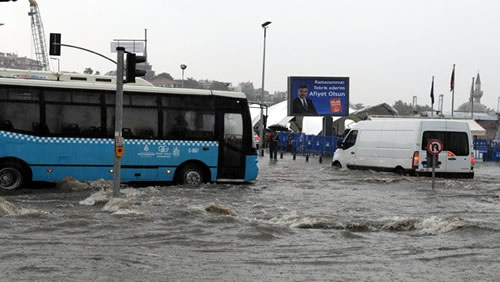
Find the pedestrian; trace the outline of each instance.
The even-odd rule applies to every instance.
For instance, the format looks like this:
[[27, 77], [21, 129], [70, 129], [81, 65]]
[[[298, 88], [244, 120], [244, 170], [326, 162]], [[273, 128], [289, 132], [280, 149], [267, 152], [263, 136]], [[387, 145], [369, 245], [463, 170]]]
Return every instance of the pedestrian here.
[[270, 160], [273, 160], [277, 161], [277, 153], [278, 149], [279, 139], [278, 133], [274, 130], [270, 133], [269, 144]]

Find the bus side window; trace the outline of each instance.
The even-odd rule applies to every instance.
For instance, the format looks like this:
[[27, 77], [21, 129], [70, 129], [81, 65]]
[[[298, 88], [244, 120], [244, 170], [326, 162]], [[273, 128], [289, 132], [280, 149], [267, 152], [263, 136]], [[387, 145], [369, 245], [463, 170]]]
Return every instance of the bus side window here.
[[46, 124], [50, 133], [59, 136], [66, 136], [75, 137], [81, 135], [81, 129], [94, 127], [101, 124], [101, 110], [99, 100], [99, 93], [94, 91], [88, 91], [76, 89], [53, 89], [43, 91], [46, 103], [45, 107], [46, 117]]
[[4, 120], [0, 121], [0, 130], [10, 131], [14, 130], [14, 127], [11, 121], [9, 120]]
[[2, 97], [3, 101], [0, 104], [0, 120], [2, 120], [2, 125], [0, 125], [6, 129], [3, 130], [14, 130], [23, 132], [33, 132], [32, 126], [32, 122], [39, 122], [40, 118], [39, 97], [38, 90], [28, 87], [2, 87], [1, 92], [3, 92]]

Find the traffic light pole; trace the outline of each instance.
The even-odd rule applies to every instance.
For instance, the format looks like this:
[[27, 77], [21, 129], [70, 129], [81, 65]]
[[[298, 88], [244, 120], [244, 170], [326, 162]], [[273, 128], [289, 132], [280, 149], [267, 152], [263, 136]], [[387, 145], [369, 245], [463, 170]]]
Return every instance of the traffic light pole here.
[[120, 195], [120, 183], [121, 161], [121, 156], [123, 155], [124, 145], [124, 140], [122, 134], [123, 105], [123, 88], [124, 80], [123, 82], [124, 70], [124, 53], [125, 49], [122, 47], [117, 47], [117, 68], [116, 91], [115, 114], [115, 150], [113, 182], [113, 197], [117, 199]]

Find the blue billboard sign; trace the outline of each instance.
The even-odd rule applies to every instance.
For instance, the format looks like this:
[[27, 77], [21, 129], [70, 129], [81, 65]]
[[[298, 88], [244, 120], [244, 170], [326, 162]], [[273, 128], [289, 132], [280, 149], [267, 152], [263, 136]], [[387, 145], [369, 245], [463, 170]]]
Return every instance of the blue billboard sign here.
[[349, 77], [288, 77], [288, 116], [349, 116]]

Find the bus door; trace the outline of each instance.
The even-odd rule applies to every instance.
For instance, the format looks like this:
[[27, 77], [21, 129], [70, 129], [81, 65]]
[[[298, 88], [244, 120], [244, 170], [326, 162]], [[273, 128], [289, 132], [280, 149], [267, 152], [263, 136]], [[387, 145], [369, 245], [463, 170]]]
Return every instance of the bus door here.
[[218, 171], [217, 180], [222, 181], [239, 181], [244, 180], [245, 172], [245, 149], [243, 122], [243, 117], [241, 113], [219, 112], [217, 114], [217, 131], [221, 133], [218, 134], [219, 146]]

